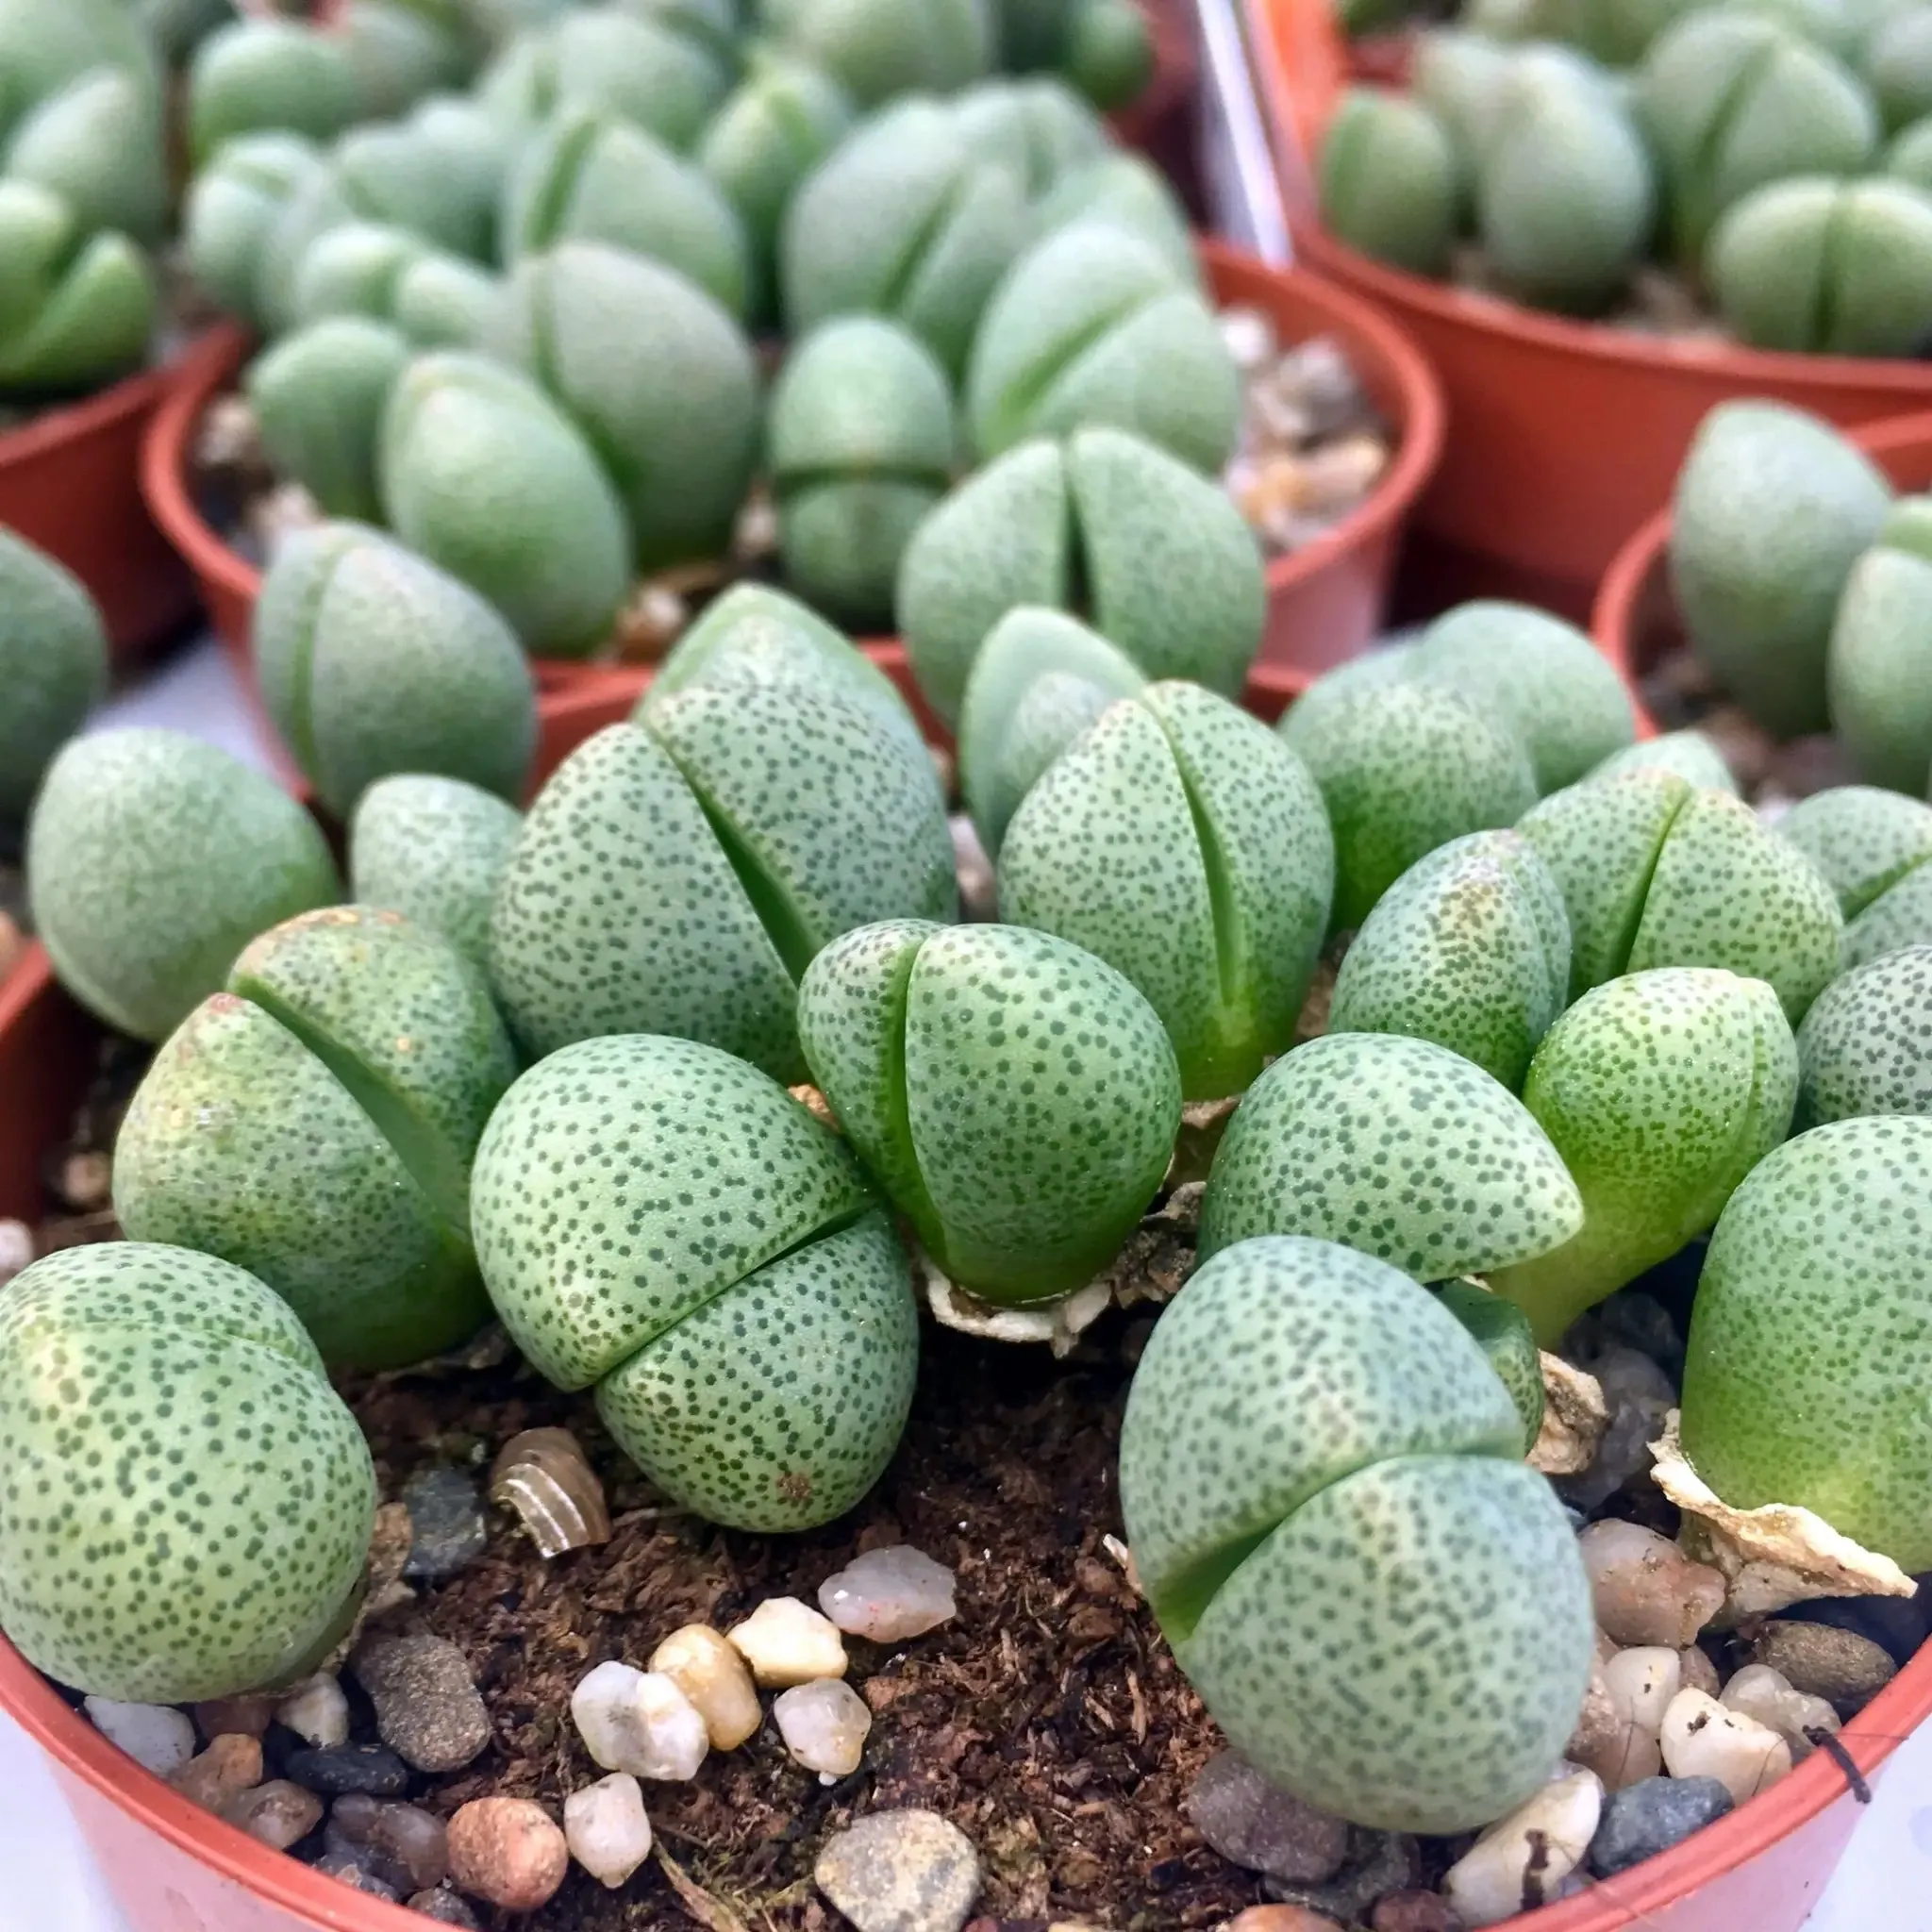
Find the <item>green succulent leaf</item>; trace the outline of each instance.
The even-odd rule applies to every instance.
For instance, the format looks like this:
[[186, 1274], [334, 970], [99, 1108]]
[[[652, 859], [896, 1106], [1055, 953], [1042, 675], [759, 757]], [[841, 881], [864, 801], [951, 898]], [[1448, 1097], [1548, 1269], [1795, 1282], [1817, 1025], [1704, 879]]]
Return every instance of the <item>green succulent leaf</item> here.
[[1591, 778], [1608, 777], [1633, 772], [1657, 771], [1673, 774], [1700, 788], [1739, 794], [1739, 783], [1714, 742], [1700, 730], [1680, 730], [1640, 741], [1609, 755], [1585, 775]]
[[1433, 1285], [1437, 1297], [1477, 1343], [1516, 1407], [1523, 1423], [1524, 1454], [1533, 1449], [1541, 1432], [1546, 1403], [1540, 1351], [1533, 1332], [1523, 1311], [1481, 1283], [1470, 1278]]
[[349, 825], [350, 896], [361, 904], [399, 911], [417, 923], [440, 932], [480, 970], [486, 965], [491, 902], [522, 824], [521, 812], [501, 798], [458, 779], [407, 774], [379, 779], [361, 794]]
[[1801, 1074], [1794, 1125], [1801, 1132], [1823, 1123], [1861, 1115], [1932, 1115], [1932, 947], [1921, 945], [1894, 951], [1843, 974], [1830, 985], [1810, 1008], [1797, 1037]]
[[1793, 805], [1775, 825], [1775, 835], [1806, 855], [1838, 896], [1845, 919], [1854, 921], [1911, 872], [1932, 858], [1932, 806], [1874, 787], [1844, 786], [1827, 789]]

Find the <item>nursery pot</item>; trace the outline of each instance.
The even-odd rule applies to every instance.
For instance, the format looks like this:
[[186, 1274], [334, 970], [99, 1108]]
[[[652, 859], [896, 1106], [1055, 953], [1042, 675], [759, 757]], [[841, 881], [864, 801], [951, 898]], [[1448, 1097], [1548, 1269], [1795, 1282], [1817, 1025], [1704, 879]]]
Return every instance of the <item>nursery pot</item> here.
[[204, 340], [160, 367], [141, 371], [78, 403], [50, 409], [0, 435], [0, 523], [54, 557], [82, 580], [101, 608], [116, 662], [136, 661], [189, 621], [194, 610], [193, 584], [182, 561], [151, 515], [139, 482], [143, 441], [152, 420], [177, 388], [190, 379], [207, 347]]
[[1932, 406], [1932, 363], [1766, 352], [1709, 340], [1657, 337], [1555, 316], [1396, 270], [1346, 248], [1319, 225], [1297, 158], [1311, 154], [1344, 65], [1297, 62], [1297, 54], [1328, 13], [1326, 0], [1247, 0], [1259, 85], [1284, 157], [1283, 177], [1300, 192], [1292, 219], [1300, 257], [1398, 322], [1433, 364], [1446, 397], [1450, 431], [1442, 464], [1416, 511], [1403, 597], [1422, 615], [1472, 596], [1518, 596], [1583, 622], [1596, 585], [1624, 538], [1669, 491], [1695, 429], [1713, 406], [1738, 396], [1775, 397], [1845, 426]]

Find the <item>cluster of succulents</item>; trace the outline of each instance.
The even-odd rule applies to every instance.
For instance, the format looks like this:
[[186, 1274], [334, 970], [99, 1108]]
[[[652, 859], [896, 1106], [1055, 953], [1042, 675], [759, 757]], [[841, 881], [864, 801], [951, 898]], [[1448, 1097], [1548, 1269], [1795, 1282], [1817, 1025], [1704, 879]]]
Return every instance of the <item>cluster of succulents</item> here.
[[1343, 242], [1419, 275], [1444, 276], [1465, 240], [1480, 245], [1483, 275], [1500, 291], [1535, 307], [1589, 316], [1615, 308], [1644, 263], [1658, 259], [1698, 288], [1733, 336], [1755, 347], [1879, 357], [1918, 356], [1932, 339], [1932, 12], [1915, 0], [1835, 0], [1814, 6], [1506, 0], [1465, 9], [1460, 24], [1421, 37], [1407, 95], [1355, 91], [1344, 99], [1325, 137], [1321, 159], [1323, 218]]

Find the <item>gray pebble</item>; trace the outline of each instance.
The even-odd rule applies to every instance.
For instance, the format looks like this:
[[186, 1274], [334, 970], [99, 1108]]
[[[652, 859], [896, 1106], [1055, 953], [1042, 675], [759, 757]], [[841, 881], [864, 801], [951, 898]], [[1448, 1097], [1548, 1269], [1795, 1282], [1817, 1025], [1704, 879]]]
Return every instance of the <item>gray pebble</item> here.
[[329, 1849], [345, 1849], [355, 1854], [372, 1871], [401, 1891], [412, 1893], [436, 1888], [446, 1875], [448, 1866], [447, 1829], [441, 1818], [408, 1804], [386, 1803], [358, 1792], [338, 1798], [333, 1807], [325, 1840]]
[[367, 1641], [354, 1655], [350, 1668], [374, 1703], [381, 1740], [411, 1766], [426, 1773], [446, 1773], [470, 1764], [491, 1742], [489, 1717], [460, 1649], [443, 1638], [422, 1636]]
[[1608, 1794], [1588, 1853], [1589, 1867], [1597, 1876], [1607, 1878], [1661, 1853], [1735, 1808], [1731, 1792], [1716, 1778], [1705, 1776], [1683, 1778], [1653, 1776]]
[[1388, 1894], [1416, 1886], [1422, 1872], [1418, 1840], [1408, 1835], [1357, 1828], [1351, 1833], [1349, 1854], [1343, 1872], [1327, 1884], [1307, 1884], [1269, 1876], [1262, 1879], [1262, 1890], [1271, 1899], [1327, 1916], [1341, 1924], [1353, 1924], [1366, 1916], [1374, 1903]]
[[314, 1869], [362, 1893], [399, 1903], [402, 1895], [356, 1858], [344, 1851], [326, 1851], [315, 1862]]
[[952, 1824], [930, 1810], [904, 1809], [871, 1813], [827, 1841], [814, 1865], [814, 1881], [830, 1902], [862, 1932], [959, 1932], [978, 1894], [981, 1879], [979, 1861], [971, 1841]]
[[1799, 1692], [1827, 1698], [1844, 1720], [1852, 1718], [1896, 1674], [1897, 1666], [1890, 1653], [1878, 1643], [1853, 1631], [1820, 1624], [1793, 1620], [1767, 1623], [1751, 1648], [1754, 1660], [1777, 1670]]
[[287, 1777], [311, 1791], [328, 1795], [361, 1792], [381, 1796], [398, 1796], [407, 1790], [412, 1779], [408, 1766], [391, 1751], [376, 1745], [347, 1744], [339, 1746], [290, 1752], [284, 1761]]
[[404, 1484], [400, 1498], [409, 1516], [412, 1539], [402, 1574], [406, 1580], [440, 1581], [457, 1574], [475, 1560], [487, 1547], [488, 1524], [479, 1485], [468, 1472], [447, 1465], [418, 1472]]
[[459, 1894], [445, 1885], [411, 1895], [407, 1902], [410, 1909], [441, 1924], [466, 1928], [466, 1932], [480, 1932], [479, 1923], [471, 1908]]
[[1186, 1801], [1189, 1817], [1208, 1845], [1234, 1863], [1291, 1883], [1321, 1884], [1332, 1878], [1344, 1863], [1348, 1847], [1348, 1824], [1310, 1807], [1274, 1786], [1236, 1752], [1227, 1749], [1209, 1761], [1196, 1778]]
[[324, 1808], [320, 1798], [290, 1780], [270, 1780], [241, 1793], [223, 1809], [227, 1821], [275, 1850], [286, 1850], [308, 1834], [322, 1821]]

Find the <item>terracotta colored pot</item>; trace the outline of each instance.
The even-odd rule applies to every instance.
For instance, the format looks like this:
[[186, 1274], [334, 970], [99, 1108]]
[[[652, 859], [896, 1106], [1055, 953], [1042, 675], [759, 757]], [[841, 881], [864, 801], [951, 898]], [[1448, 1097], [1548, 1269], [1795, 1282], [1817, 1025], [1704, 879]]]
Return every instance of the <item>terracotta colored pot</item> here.
[[[1450, 432], [1443, 463], [1416, 512], [1407, 589], [1420, 612], [1476, 595], [1522, 596], [1583, 621], [1597, 583], [1620, 542], [1667, 495], [1695, 427], [1717, 402], [1743, 395], [1777, 397], [1846, 426], [1932, 406], [1932, 363], [1773, 353], [1684, 339], [1661, 339], [1564, 319], [1394, 270], [1346, 248], [1324, 231], [1304, 200], [1293, 225], [1302, 258], [1396, 320], [1437, 369], [1447, 401]], [[1293, 129], [1305, 155], [1332, 105], [1341, 65], [1311, 71], [1295, 55], [1326, 14], [1325, 0], [1248, 0], [1261, 89], [1276, 130]]]
[[117, 663], [135, 662], [184, 625], [194, 612], [193, 585], [180, 559], [149, 513], [139, 482], [143, 440], [152, 419], [192, 369], [205, 345], [196, 343], [168, 364], [129, 376], [83, 401], [52, 410], [0, 435], [0, 522], [62, 562], [84, 582], [101, 608]]

